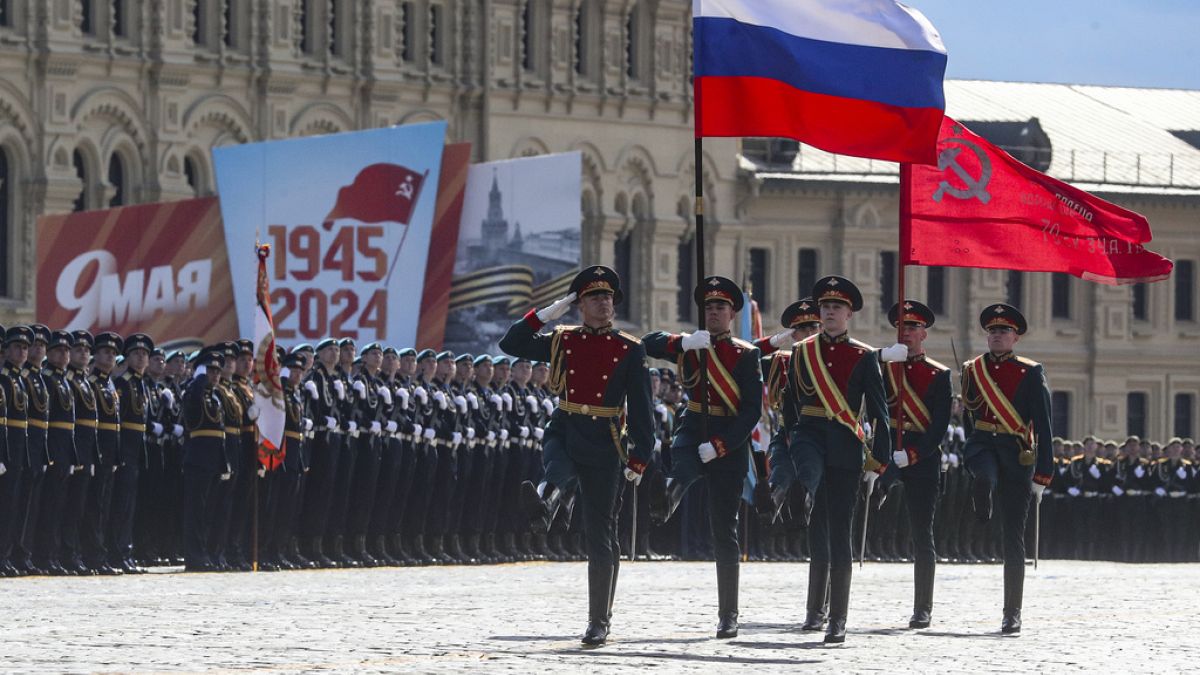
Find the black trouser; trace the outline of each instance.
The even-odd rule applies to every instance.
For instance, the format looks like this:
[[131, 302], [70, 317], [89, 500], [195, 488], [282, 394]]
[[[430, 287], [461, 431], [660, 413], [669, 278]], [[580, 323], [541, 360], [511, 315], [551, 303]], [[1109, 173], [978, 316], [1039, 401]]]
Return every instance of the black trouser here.
[[304, 474], [300, 471], [298, 462], [295, 466], [288, 464], [272, 473], [276, 474], [270, 487], [270, 496], [271, 504], [268, 510], [268, 524], [265, 530], [270, 541], [270, 550], [263, 548], [267, 555], [277, 555], [285, 551], [294, 532], [294, 526], [302, 491], [303, 479]]
[[418, 450], [416, 448], [417, 440], [399, 440], [397, 447], [398, 459], [397, 480], [386, 521], [386, 529], [384, 533], [397, 535], [406, 534], [405, 521], [417, 467]]
[[1025, 530], [1029, 509], [1032, 487], [1033, 466], [1022, 466], [1018, 460], [1018, 452], [1015, 443], [990, 443], [988, 439], [978, 440], [976, 433], [968, 442], [968, 447], [974, 445], [979, 449], [967, 459], [967, 465], [976, 483], [983, 482], [973, 488], [976, 494], [998, 490], [1003, 543], [1003, 553], [1006, 586], [1011, 583], [1016, 584], [1018, 589], [1023, 587], [1025, 560]]
[[505, 458], [497, 463], [495, 477], [498, 502], [483, 526], [486, 533], [504, 533], [524, 531], [526, 524], [520, 521], [518, 492], [525, 469], [523, 464], [524, 450], [513, 443], [509, 448], [500, 451]]
[[405, 534], [412, 536], [419, 536], [430, 532], [429, 524], [438, 467], [438, 457], [437, 450], [431, 446], [429, 440], [422, 440], [413, 444], [416, 457], [414, 476], [407, 506], [405, 512]]
[[145, 433], [129, 429], [123, 429], [120, 433], [121, 444], [119, 452], [120, 461], [113, 480], [111, 512], [108, 530], [108, 553], [110, 561], [117, 563], [131, 559], [133, 550], [133, 523], [137, 500], [138, 478], [144, 458]]
[[[446, 534], [462, 534], [463, 514], [466, 507], [466, 502], [476, 466], [475, 449], [471, 446], [469, 441], [465, 441], [457, 447], [454, 461], [455, 485], [452, 497], [448, 507], [446, 529]], [[476, 497], [477, 493], [470, 496]]]
[[9, 435], [9, 460], [6, 464], [8, 471], [0, 477], [0, 563], [16, 559], [12, 555], [24, 526], [17, 505], [23, 493], [24, 475], [27, 467], [26, 440], [23, 430], [11, 429]]
[[[115, 475], [116, 433], [101, 431], [99, 435], [99, 446], [102, 450], [101, 456], [104, 460], [96, 465], [95, 475], [89, 480], [85, 511], [85, 518], [82, 528], [82, 546], [85, 563], [94, 568], [106, 564], [109, 558], [107, 534], [111, 511], [112, 492]], [[111, 438], [105, 438], [105, 434], [111, 434]], [[113, 444], [108, 446], [110, 439]]]
[[740, 499], [748, 465], [745, 455], [739, 454], [727, 459], [736, 464], [720, 459], [707, 463], [700, 462], [697, 446], [671, 447], [672, 461], [672, 477], [684, 491], [702, 478], [706, 479], [709, 529], [716, 564], [722, 566], [739, 564], [741, 551], [739, 544], [738, 527]]
[[37, 513], [37, 526], [30, 529], [34, 531], [33, 551], [35, 560], [41, 563], [59, 562], [62, 554], [62, 533], [66, 511], [65, 507], [68, 494], [68, 480], [73, 477], [71, 460], [56, 462], [48, 467], [43, 477]]
[[166, 519], [169, 515], [163, 443], [147, 443], [147, 461], [139, 475], [138, 500], [135, 519], [134, 540], [138, 559], [153, 562], [164, 555], [166, 541], [172, 528]]
[[[902, 480], [904, 484], [904, 501], [908, 517], [914, 558], [918, 565], [936, 563], [937, 553], [934, 540], [934, 516], [937, 506], [941, 473], [940, 462], [936, 455], [900, 470]], [[881, 520], [881, 527], [886, 522]]]
[[238, 463], [234, 468], [232, 491], [232, 509], [230, 515], [227, 544], [230, 559], [236, 562], [245, 563], [250, 561], [250, 530], [253, 520], [254, 509], [258, 507], [254, 500], [255, 483], [259, 480], [257, 471], [260, 466], [257, 456], [257, 441], [254, 432], [241, 434], [240, 446], [238, 454]]
[[19, 521], [21, 528], [14, 546], [14, 559], [27, 560], [32, 557], [37, 537], [42, 487], [48, 467], [47, 442], [47, 430], [32, 425], [28, 426], [28, 456], [31, 461], [23, 475], [22, 491], [17, 504]]
[[359, 449], [358, 445], [361, 439], [348, 434], [343, 442], [339, 447], [339, 456], [336, 473], [332, 486], [333, 490], [325, 532], [326, 537], [337, 537], [345, 534], [349, 504]]
[[[508, 446], [506, 441], [497, 441], [497, 446], [489, 449], [490, 457], [489, 466], [490, 478], [481, 499], [481, 512], [480, 533], [493, 535], [506, 519], [500, 514], [510, 506], [520, 506], [514, 502], [507, 502], [506, 498], [508, 490], [507, 481], [511, 479], [515, 449]], [[520, 480], [516, 480], [519, 489]]]
[[387, 441], [375, 434], [364, 432], [357, 441], [358, 451], [352, 483], [350, 490], [351, 496], [347, 521], [346, 534], [352, 536], [363, 536], [367, 534], [373, 511], [376, 505], [376, 489], [378, 484], [381, 459], [380, 444]]
[[430, 502], [427, 523], [427, 534], [436, 536], [449, 534], [449, 523], [450, 509], [453, 502], [456, 485], [456, 475], [457, 471], [456, 450], [449, 440], [440, 439], [436, 450], [437, 468], [434, 480], [434, 493]]
[[211, 560], [210, 531], [217, 513], [216, 499], [218, 486], [225, 481], [219, 481], [219, 472], [195, 466], [183, 465], [183, 479], [184, 491], [182, 517], [183, 553], [186, 564], [191, 567], [209, 564]]
[[489, 500], [499, 486], [490, 484], [495, 480], [494, 469], [495, 451], [482, 441], [470, 451], [473, 455], [471, 472], [468, 481], [463, 486], [464, 501], [459, 531], [465, 535], [478, 535], [483, 533], [487, 518], [492, 512], [488, 510]]
[[[62, 532], [62, 548], [61, 559], [66, 562], [82, 561], [81, 532], [85, 524], [87, 503], [90, 486], [93, 479], [92, 474], [97, 468], [90, 458], [94, 457], [94, 435], [92, 435], [92, 447], [86, 452], [81, 448], [79, 453], [84, 462], [81, 469], [68, 478], [67, 495], [64, 505]], [[77, 438], [77, 447], [81, 441]]]
[[366, 533], [370, 538], [394, 534], [394, 530], [390, 525], [393, 521], [394, 505], [397, 499], [397, 487], [399, 482], [402, 459], [402, 448], [400, 440], [390, 435], [385, 435], [379, 440], [380, 448], [380, 457], [378, 473], [374, 496], [374, 503]]
[[344, 435], [339, 432], [319, 432], [311, 442], [313, 447], [311, 469], [306, 480], [302, 523], [304, 536], [313, 537], [320, 537], [324, 536], [334, 495], [334, 489]]

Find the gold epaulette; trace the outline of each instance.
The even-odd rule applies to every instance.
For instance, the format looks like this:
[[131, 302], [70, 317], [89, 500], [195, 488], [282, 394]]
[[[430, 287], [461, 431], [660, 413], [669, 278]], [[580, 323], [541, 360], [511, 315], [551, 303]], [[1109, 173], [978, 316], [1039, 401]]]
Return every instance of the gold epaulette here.
[[1082, 454], [1078, 454], [1070, 457], [1070, 461], [1073, 462], [1078, 460], [1082, 460], [1085, 456]]
[[623, 331], [617, 331], [618, 335], [633, 344], [641, 344], [641, 339], [638, 337]]
[[736, 337], [731, 337], [730, 339], [732, 343], [746, 350], [752, 349], [756, 349], [755, 345], [740, 338]]
[[1098, 464], [1111, 465], [1113, 462], [1110, 460], [1102, 458], [1096, 458], [1095, 461]]
[[1014, 359], [1026, 366], [1033, 367], [1040, 366], [1041, 364], [1031, 359], [1017, 355], [1014, 355]]
[[1169, 461], [1169, 458], [1165, 457], [1163, 457], [1153, 461], [1152, 463], [1156, 465], [1165, 463]]
[[[849, 338], [846, 342], [852, 346], [860, 348], [867, 350], [875, 350], [872, 346], [864, 342], [857, 340], [853, 338]], [[819, 337], [820, 333], [819, 333], [812, 337]]]
[[936, 370], [941, 371], [948, 371], [951, 369], [949, 367], [933, 359], [926, 357], [924, 361]]

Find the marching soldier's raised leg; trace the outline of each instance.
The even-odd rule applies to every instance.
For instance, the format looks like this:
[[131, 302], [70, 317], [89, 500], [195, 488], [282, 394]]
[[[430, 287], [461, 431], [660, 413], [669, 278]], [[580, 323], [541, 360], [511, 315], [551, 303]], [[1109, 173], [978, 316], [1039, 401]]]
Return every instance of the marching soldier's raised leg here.
[[[551, 362], [550, 387], [561, 399], [543, 437], [545, 478], [535, 497], [542, 512], [552, 515], [562, 498], [561, 491], [578, 482], [588, 556], [589, 622], [581, 642], [586, 646], [605, 644], [609, 630], [617, 558], [614, 514], [623, 470], [626, 480], [639, 481], [653, 448], [652, 413], [645, 349], [639, 339], [612, 329], [613, 308], [622, 298], [618, 275], [607, 267], [595, 266], [582, 270], [572, 282], [570, 294], [545, 309], [531, 312], [511, 327], [499, 344], [510, 355]], [[537, 332], [548, 322], [560, 318], [575, 302], [579, 305], [584, 325], [575, 327], [558, 326], [550, 335]], [[627, 438], [620, 427], [623, 411], [630, 427]]]

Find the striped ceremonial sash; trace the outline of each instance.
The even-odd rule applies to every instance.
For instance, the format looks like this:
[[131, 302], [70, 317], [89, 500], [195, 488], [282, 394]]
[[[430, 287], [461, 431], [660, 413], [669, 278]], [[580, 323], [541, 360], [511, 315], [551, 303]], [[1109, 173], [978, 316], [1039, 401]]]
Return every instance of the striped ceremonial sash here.
[[916, 393], [908, 379], [902, 375], [905, 362], [891, 362], [886, 370], [893, 393], [899, 391], [899, 382], [903, 381], [903, 410], [905, 420], [912, 423], [915, 431], [922, 433], [926, 432], [931, 422], [931, 414], [920, 397]]
[[983, 355], [972, 360], [968, 365], [968, 371], [985, 403], [999, 422], [1003, 432], [1025, 439], [1032, 444], [1032, 430], [1026, 427], [1023, 420], [1012, 404], [987, 371]]
[[729, 372], [726, 368], [713, 347], [708, 347], [707, 369], [711, 386], [715, 389], [726, 408], [732, 411], [737, 411], [740, 398], [740, 389]]
[[802, 362], [814, 385], [819, 398], [824, 406], [827, 417], [835, 420], [853, 432], [860, 441], [865, 441], [865, 432], [855, 414], [851, 412], [845, 399], [826, 367], [819, 350], [820, 337], [808, 339], [801, 343]]

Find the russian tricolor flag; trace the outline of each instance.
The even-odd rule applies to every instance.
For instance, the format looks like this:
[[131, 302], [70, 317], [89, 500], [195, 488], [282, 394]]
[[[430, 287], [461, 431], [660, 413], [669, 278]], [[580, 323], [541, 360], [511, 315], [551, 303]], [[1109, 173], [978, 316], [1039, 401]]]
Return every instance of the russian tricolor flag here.
[[830, 152], [901, 162], [935, 164], [938, 133], [944, 113], [943, 79], [947, 61], [946, 50], [936, 29], [920, 12], [892, 0], [693, 0], [696, 136], [756, 136], [793, 138]]

